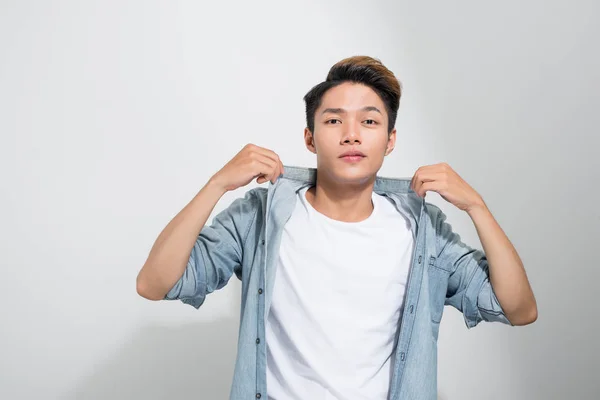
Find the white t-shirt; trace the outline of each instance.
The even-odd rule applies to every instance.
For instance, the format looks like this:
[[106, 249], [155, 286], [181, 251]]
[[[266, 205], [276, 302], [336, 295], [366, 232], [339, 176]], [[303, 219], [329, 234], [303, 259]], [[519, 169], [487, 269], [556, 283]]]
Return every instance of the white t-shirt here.
[[313, 208], [305, 197], [307, 187], [299, 191], [295, 209], [284, 227], [279, 254], [272, 302], [266, 326], [267, 364], [267, 384], [268, 398], [278, 400], [303, 399], [353, 399], [387, 399], [399, 324], [410, 262], [415, 247], [409, 220], [403, 216], [387, 198], [373, 192], [372, 199], [374, 210], [367, 219], [357, 222], [344, 222], [331, 219]]

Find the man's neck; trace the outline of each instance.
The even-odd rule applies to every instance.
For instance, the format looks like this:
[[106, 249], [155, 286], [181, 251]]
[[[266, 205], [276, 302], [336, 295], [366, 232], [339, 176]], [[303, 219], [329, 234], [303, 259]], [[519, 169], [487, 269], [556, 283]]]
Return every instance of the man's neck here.
[[373, 210], [372, 196], [374, 181], [366, 185], [360, 186], [343, 185], [343, 187], [325, 184], [321, 184], [318, 179], [316, 185], [310, 188], [306, 191], [306, 198], [313, 208], [322, 214], [332, 219], [344, 222], [359, 222], [368, 218], [371, 214]]

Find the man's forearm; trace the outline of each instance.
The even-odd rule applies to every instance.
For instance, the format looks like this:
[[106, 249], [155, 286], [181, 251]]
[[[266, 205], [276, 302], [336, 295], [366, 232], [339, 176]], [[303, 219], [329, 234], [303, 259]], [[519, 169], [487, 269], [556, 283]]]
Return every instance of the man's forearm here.
[[184, 209], [177, 214], [162, 231], [156, 240], [144, 265], [137, 276], [137, 292], [143, 297], [153, 300], [161, 300], [183, 274], [192, 249], [201, 230], [206, 223], [210, 214], [226, 190], [210, 180], [187, 205]]
[[514, 325], [524, 325], [534, 322], [537, 318], [537, 305], [522, 262], [516, 250], [483, 201], [479, 205], [467, 211], [475, 226], [489, 264], [490, 279], [494, 292], [508, 319]]

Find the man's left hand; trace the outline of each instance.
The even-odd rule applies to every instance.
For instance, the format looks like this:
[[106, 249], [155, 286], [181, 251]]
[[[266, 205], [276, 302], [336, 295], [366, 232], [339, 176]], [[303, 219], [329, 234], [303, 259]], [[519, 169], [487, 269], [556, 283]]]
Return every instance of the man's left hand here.
[[469, 212], [476, 208], [485, 206], [484, 202], [481, 196], [465, 181], [446, 163], [439, 163], [418, 168], [411, 181], [411, 189], [417, 193], [420, 197], [425, 197], [426, 191], [433, 191], [438, 193], [444, 199], [460, 209]]

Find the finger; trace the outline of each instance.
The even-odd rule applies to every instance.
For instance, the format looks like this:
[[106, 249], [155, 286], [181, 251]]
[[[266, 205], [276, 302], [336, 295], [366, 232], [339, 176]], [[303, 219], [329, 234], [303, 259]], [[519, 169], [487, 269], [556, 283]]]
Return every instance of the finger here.
[[276, 179], [284, 173], [284, 169], [282, 161], [276, 153], [272, 151], [267, 149], [267, 156], [276, 161], [277, 165], [277, 170], [275, 174], [276, 178]]
[[274, 152], [268, 149], [263, 148], [261, 153], [270, 159], [276, 162], [276, 169], [273, 174], [275, 178], [275, 180], [284, 173], [284, 169], [283, 164], [278, 155]]
[[280, 162], [277, 158], [277, 160], [273, 160], [272, 158], [268, 158], [269, 165], [271, 165], [271, 169], [269, 173], [268, 178], [271, 182], [271, 183], [275, 184], [278, 178], [281, 174], [281, 171]]
[[284, 172], [283, 164], [279, 157], [276, 153], [272, 152], [271, 157], [275, 159], [277, 164], [277, 169], [275, 175], [276, 179], [278, 179]]
[[442, 187], [439, 181], [430, 181], [422, 184], [420, 190], [420, 197], [425, 197], [427, 192], [431, 191], [436, 193], [441, 194], [442, 188]]
[[416, 193], [420, 193], [419, 192], [423, 183], [429, 180], [430, 174], [429, 174], [421, 169], [418, 174], [418, 177], [416, 173], [414, 177], [413, 178], [413, 189]]
[[414, 192], [419, 193], [419, 191], [423, 182], [426, 178], [424, 177], [426, 176], [422, 170], [421, 170], [413, 176], [412, 187]]
[[269, 149], [262, 147], [254, 145], [252, 148], [254, 152], [258, 153], [271, 159], [276, 162], [280, 162], [279, 157], [275, 152]]
[[422, 198], [426, 190], [432, 190], [430, 189], [424, 189], [424, 186], [427, 185], [427, 187], [437, 187], [437, 185], [443, 178], [444, 174], [442, 173], [431, 172], [425, 173], [420, 173], [418, 178], [415, 183], [416, 189], [415, 187], [415, 192], [419, 193]]
[[251, 168], [253, 168], [253, 177], [257, 178], [257, 183], [263, 183], [271, 179], [273, 175], [273, 171], [276, 164], [273, 160], [267, 157], [260, 155], [256, 155], [252, 161]]
[[272, 161], [276, 163], [277, 170], [272, 174], [277, 178], [283, 173], [284, 167], [283, 169], [283, 164], [276, 153], [271, 150], [254, 145], [249, 147], [250, 151], [250, 157], [254, 158], [255, 157], [259, 158], [261, 157], [265, 157]]
[[410, 187], [412, 190], [416, 192], [416, 184], [422, 173], [425, 166], [420, 166], [415, 172], [411, 180]]
[[269, 167], [262, 173], [266, 177], [265, 181], [270, 180], [274, 184], [280, 175], [282, 174], [281, 169], [281, 161], [275, 161], [271, 158], [261, 155], [257, 155], [258, 158], [263, 164]]
[[432, 190], [433, 186], [434, 184], [435, 186], [435, 182], [426, 182], [421, 184], [418, 194], [421, 197], [425, 197], [427, 191]]

